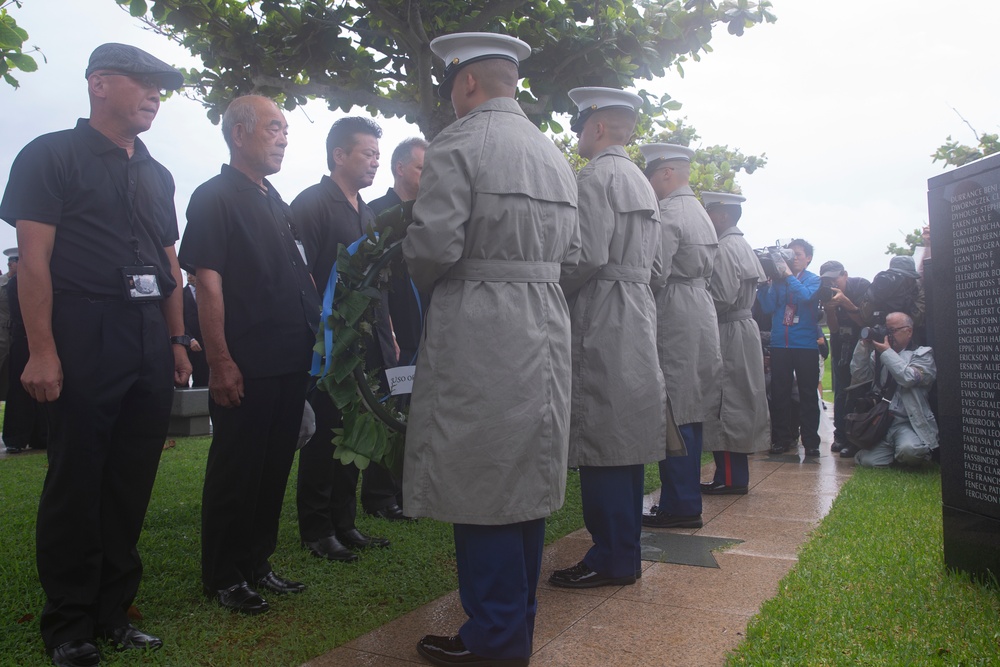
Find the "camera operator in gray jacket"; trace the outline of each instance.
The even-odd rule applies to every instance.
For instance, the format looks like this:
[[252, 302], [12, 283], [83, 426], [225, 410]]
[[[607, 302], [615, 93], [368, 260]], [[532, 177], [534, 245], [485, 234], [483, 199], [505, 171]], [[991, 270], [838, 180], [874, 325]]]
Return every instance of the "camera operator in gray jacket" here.
[[887, 466], [894, 462], [904, 465], [918, 465], [931, 459], [932, 453], [938, 446], [938, 428], [928, 401], [928, 396], [936, 376], [936, 368], [932, 348], [924, 346], [916, 347], [910, 345], [913, 334], [913, 320], [906, 313], [892, 312], [886, 318], [886, 337], [881, 341], [862, 335], [862, 340], [857, 344], [851, 364], [852, 380], [855, 384], [875, 379], [876, 357], [880, 360], [881, 375], [879, 379], [884, 387], [890, 375], [897, 382], [897, 389], [891, 400], [890, 409], [893, 419], [884, 440], [871, 450], [860, 450], [855, 457], [856, 463], [868, 467]]

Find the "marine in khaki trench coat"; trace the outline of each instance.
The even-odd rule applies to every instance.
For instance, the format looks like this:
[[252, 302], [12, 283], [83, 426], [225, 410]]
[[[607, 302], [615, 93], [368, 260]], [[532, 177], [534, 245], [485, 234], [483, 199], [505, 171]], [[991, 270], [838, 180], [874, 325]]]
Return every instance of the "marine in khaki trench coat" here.
[[512, 524], [546, 517], [564, 503], [569, 428], [571, 373], [569, 310], [558, 282], [561, 266], [574, 266], [580, 253], [576, 182], [572, 170], [559, 150], [530, 123], [515, 100], [503, 97], [484, 102], [440, 133], [426, 151], [419, 192], [403, 248], [409, 272], [419, 291], [433, 291], [418, 355], [405, 447], [403, 488], [405, 513], [454, 523], [488, 525]]
[[768, 450], [770, 446], [770, 421], [766, 396], [762, 349], [759, 329], [749, 312], [756, 298], [757, 283], [767, 280], [759, 261], [738, 227], [732, 226], [719, 233], [719, 250], [715, 263], [710, 289], [716, 307], [723, 364], [720, 419], [708, 421], [704, 426], [704, 449], [708, 451], [726, 451], [746, 454]]
[[714, 303], [707, 287], [712, 278], [718, 246], [718, 238], [710, 220], [689, 186], [685, 185], [672, 192], [660, 201], [663, 273], [660, 285], [654, 289], [656, 299], [658, 328], [657, 339], [660, 361], [676, 423], [681, 425], [718, 419], [721, 402], [720, 382], [722, 369], [718, 325]]
[[661, 276], [659, 207], [648, 182], [620, 145], [606, 148], [591, 159], [578, 175], [582, 246], [580, 264], [564, 272], [561, 281], [571, 308], [573, 340], [572, 410], [569, 465], [573, 466], [622, 466], [658, 461], [666, 454], [666, 397], [662, 375], [657, 358], [655, 306], [649, 282]]

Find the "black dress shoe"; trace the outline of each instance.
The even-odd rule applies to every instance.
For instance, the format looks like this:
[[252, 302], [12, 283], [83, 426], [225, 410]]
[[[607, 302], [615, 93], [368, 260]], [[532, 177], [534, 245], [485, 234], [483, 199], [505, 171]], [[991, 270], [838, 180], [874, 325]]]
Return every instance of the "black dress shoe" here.
[[700, 486], [701, 493], [705, 495], [746, 495], [748, 492], [748, 487], [744, 485], [727, 485], [723, 483], [717, 483], [713, 481], [709, 483], [701, 483]]
[[581, 560], [577, 565], [569, 568], [554, 571], [549, 579], [549, 583], [558, 587], [573, 588], [577, 589], [584, 588], [591, 588], [603, 586], [618, 586], [635, 584], [636, 579], [635, 575], [614, 578], [600, 574], [594, 571]]
[[149, 649], [156, 650], [162, 647], [163, 643], [161, 639], [141, 631], [130, 624], [127, 624], [101, 633], [103, 638], [106, 641], [117, 650], [144, 649]]
[[334, 534], [313, 542], [303, 540], [302, 544], [315, 556], [335, 561], [349, 562], [358, 560], [358, 555], [353, 552], [338, 541]]
[[62, 644], [53, 649], [50, 655], [56, 667], [93, 667], [100, 664], [101, 657], [96, 645], [91, 640], [74, 640]]
[[371, 516], [384, 519], [391, 521], [414, 521], [414, 518], [406, 516], [398, 505], [399, 504], [393, 504], [386, 507], [380, 508], [368, 513]]
[[701, 528], [703, 524], [701, 515], [674, 515], [659, 511], [654, 505], [652, 514], [644, 514], [642, 517], [642, 525], [647, 527], [668, 528]]
[[441, 636], [427, 635], [417, 642], [417, 652], [434, 665], [446, 667], [454, 665], [459, 665], [465, 667], [527, 667], [529, 659], [492, 659], [476, 655], [466, 648], [460, 636], [445, 637]]
[[856, 455], [859, 450], [857, 446], [849, 444], [843, 447], [839, 454], [840, 458], [852, 458]]
[[258, 589], [265, 589], [274, 593], [281, 594], [301, 593], [306, 588], [305, 584], [284, 578], [271, 571], [266, 575], [257, 581], [255, 587]]
[[368, 536], [363, 534], [356, 527], [342, 531], [337, 530], [336, 537], [343, 545], [353, 548], [361, 549], [372, 547], [382, 548], [390, 546], [390, 541], [384, 538]]
[[778, 455], [786, 453], [789, 449], [788, 446], [784, 445], [773, 444], [770, 449], [770, 453], [773, 454]]
[[244, 581], [228, 588], [219, 590], [205, 589], [206, 595], [218, 601], [221, 606], [232, 611], [250, 615], [260, 614], [269, 611], [269, 605], [263, 598]]
[[818, 446], [814, 447], [804, 447], [804, 455], [807, 457], [816, 457], [820, 456], [820, 451]]

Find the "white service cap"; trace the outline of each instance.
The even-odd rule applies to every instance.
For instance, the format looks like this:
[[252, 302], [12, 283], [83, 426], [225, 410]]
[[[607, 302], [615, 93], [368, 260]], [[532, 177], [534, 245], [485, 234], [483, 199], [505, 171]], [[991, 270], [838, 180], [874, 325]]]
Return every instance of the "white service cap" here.
[[588, 117], [597, 110], [608, 108], [624, 108], [637, 112], [642, 103], [642, 98], [637, 94], [618, 89], [602, 87], [580, 87], [568, 91], [568, 96], [577, 105], [579, 113], [571, 126], [571, 130], [577, 134], [581, 131]]
[[433, 53], [445, 62], [445, 73], [440, 83], [438, 94], [443, 99], [450, 99], [451, 92], [455, 76], [461, 68], [473, 62], [481, 60], [500, 58], [509, 60], [517, 65], [531, 55], [531, 48], [526, 42], [511, 36], [494, 33], [473, 32], [471, 33], [455, 33], [438, 37], [431, 41], [430, 46]]
[[707, 210], [714, 206], [721, 205], [735, 205], [740, 206], [746, 199], [744, 196], [733, 193], [711, 192], [701, 192], [702, 203]]

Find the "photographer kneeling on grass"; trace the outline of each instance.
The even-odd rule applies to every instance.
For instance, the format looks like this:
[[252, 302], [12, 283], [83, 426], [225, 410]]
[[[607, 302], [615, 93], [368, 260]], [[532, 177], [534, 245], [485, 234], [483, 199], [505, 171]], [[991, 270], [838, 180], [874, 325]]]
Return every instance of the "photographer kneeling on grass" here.
[[875, 332], [876, 327], [864, 329], [855, 350], [851, 365], [852, 381], [856, 384], [875, 379], [876, 368], [880, 372], [879, 383], [885, 388], [891, 379], [898, 385], [890, 403], [892, 422], [883, 441], [872, 449], [859, 451], [855, 457], [856, 463], [868, 467], [887, 466], [894, 462], [904, 465], [917, 465], [932, 459], [932, 454], [938, 447], [938, 428], [928, 402], [928, 395], [937, 374], [932, 348], [924, 346], [917, 347], [910, 344], [913, 334], [913, 320], [906, 313], [892, 312], [886, 318], [885, 333]]

